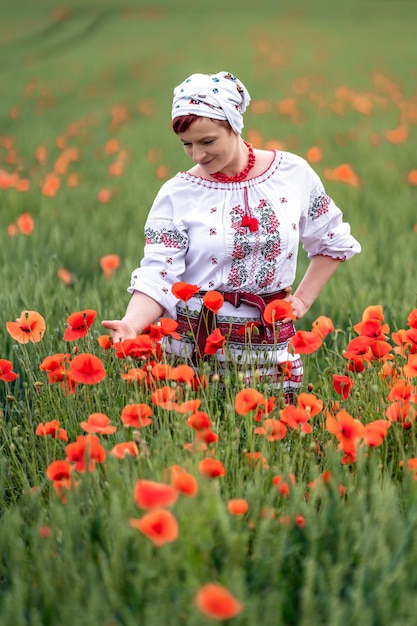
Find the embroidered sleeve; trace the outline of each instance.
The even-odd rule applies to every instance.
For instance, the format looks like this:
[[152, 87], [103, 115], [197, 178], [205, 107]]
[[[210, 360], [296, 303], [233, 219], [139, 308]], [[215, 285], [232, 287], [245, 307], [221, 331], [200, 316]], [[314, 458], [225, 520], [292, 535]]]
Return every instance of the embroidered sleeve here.
[[131, 283], [128, 289], [130, 293], [137, 291], [145, 293], [161, 304], [165, 309], [167, 315], [175, 318], [175, 308], [177, 300], [172, 293], [171, 288], [174, 283], [179, 281], [185, 266], [185, 255], [188, 248], [188, 235], [184, 227], [176, 224], [173, 218], [173, 209], [169, 193], [164, 195], [160, 192], [156, 198], [146, 222], [144, 230], [144, 255], [139, 267], [132, 272]]
[[303, 247], [310, 258], [317, 255], [329, 256], [343, 261], [350, 258], [361, 251], [361, 247], [357, 240], [351, 235], [350, 225], [344, 221], [342, 212], [326, 192], [319, 177], [311, 169], [312, 184], [300, 222], [300, 237]]

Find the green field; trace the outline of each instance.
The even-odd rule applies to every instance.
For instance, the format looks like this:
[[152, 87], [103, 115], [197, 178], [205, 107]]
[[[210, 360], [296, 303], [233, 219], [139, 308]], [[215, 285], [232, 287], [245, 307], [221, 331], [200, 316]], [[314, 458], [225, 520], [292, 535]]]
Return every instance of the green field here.
[[[416, 254], [417, 244], [417, 4], [410, 0], [310, 0], [267, 0], [119, 2], [109, 0], [59, 3], [47, 0], [2, 1], [0, 11], [0, 359], [11, 361], [18, 378], [9, 382], [0, 379], [0, 624], [6, 626], [115, 626], [201, 626], [212, 623], [193, 603], [199, 587], [212, 582], [225, 586], [244, 606], [229, 624], [397, 626], [415, 623], [417, 486], [412, 469], [417, 454], [416, 427], [417, 392], [412, 357], [395, 349], [397, 331], [409, 328], [410, 314], [417, 306]], [[283, 440], [270, 441], [254, 432], [256, 410], [241, 416], [234, 403], [242, 383], [231, 369], [224, 389], [215, 380], [197, 391], [185, 382], [168, 382], [182, 401], [199, 399], [219, 439], [207, 451], [191, 454], [182, 448], [193, 439], [185, 416], [152, 400], [152, 392], [168, 383], [130, 384], [119, 375], [139, 364], [133, 359], [119, 359], [98, 345], [102, 319], [120, 318], [127, 304], [130, 274], [143, 256], [143, 225], [154, 197], [165, 178], [191, 166], [169, 124], [173, 88], [192, 72], [231, 71], [245, 83], [253, 99], [245, 117], [244, 137], [261, 147], [278, 145], [307, 159], [311, 147], [319, 147], [323, 158], [313, 165], [362, 246], [362, 253], [341, 267], [297, 328], [308, 330], [319, 315], [330, 317], [335, 328], [318, 351], [305, 358], [305, 392], [312, 392], [323, 402], [323, 411], [311, 418], [312, 434], [290, 429]], [[166, 470], [177, 463], [199, 481], [195, 498], [180, 497], [170, 508], [179, 522], [178, 540], [157, 548], [127, 520], [144, 516], [131, 495], [138, 479], [166, 482]], [[107, 414], [117, 431], [100, 437], [107, 459], [91, 472], [77, 471], [77, 485], [62, 503], [45, 471], [53, 461], [66, 459], [66, 447], [84, 433], [79, 423], [95, 412]], [[344, 353], [366, 308], [380, 305], [396, 376], [408, 383], [400, 400], [392, 395], [395, 374], [384, 375], [384, 360], [376, 357], [363, 372], [347, 371]], [[393, 420], [381, 445], [359, 444], [357, 458], [347, 463], [326, 423], [334, 401], [364, 425], [387, 418], [387, 410], [396, 400], [407, 406], [409, 423]], [[106, 378], [95, 385], [81, 384], [68, 395], [38, 367], [49, 355], [66, 353], [96, 355], [105, 365]], [[25, 310], [40, 312], [46, 322], [45, 337], [38, 343], [19, 344], [5, 328]], [[70, 313], [92, 308], [98, 316], [86, 337], [74, 342], [62, 341]], [[120, 418], [123, 408], [134, 403], [148, 404], [153, 410], [153, 424], [143, 429], [125, 428]], [[225, 465], [226, 475], [210, 480], [199, 473], [199, 462], [211, 454]], [[35, 435], [37, 425], [58, 419], [69, 441]], [[136, 441], [140, 455], [119, 460], [109, 454], [115, 443]], [[343, 401], [331, 384], [334, 374], [349, 375], [355, 386]], [[332, 178], [330, 173], [347, 163], [360, 181], [355, 185]], [[99, 261], [106, 255], [119, 255], [121, 265], [106, 279]], [[240, 517], [228, 513], [229, 499], [246, 499], [250, 510]], [[20, 217], [29, 213], [34, 227], [27, 235], [19, 231]], [[328, 470], [333, 478], [315, 489], [310, 484]], [[289, 486], [288, 497], [271, 480], [279, 475]], [[249, 464], [247, 454], [261, 453], [265, 463]], [[308, 262], [300, 249], [298, 278]], [[279, 407], [269, 416], [279, 419]]]

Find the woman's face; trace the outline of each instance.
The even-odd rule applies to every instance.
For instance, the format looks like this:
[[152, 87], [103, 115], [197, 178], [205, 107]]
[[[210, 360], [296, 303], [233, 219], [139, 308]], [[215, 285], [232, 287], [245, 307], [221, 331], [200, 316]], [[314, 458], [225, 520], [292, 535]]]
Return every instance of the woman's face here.
[[193, 122], [185, 132], [179, 134], [179, 138], [183, 144], [186, 154], [208, 174], [226, 170], [233, 165], [233, 161], [236, 157], [240, 137], [223, 125], [218, 123], [214, 120], [204, 117], [200, 117]]

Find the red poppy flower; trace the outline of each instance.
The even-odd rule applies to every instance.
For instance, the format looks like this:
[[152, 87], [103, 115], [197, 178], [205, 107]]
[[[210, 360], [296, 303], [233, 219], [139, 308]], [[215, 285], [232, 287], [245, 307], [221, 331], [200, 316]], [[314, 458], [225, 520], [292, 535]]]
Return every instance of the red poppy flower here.
[[410, 402], [395, 401], [391, 403], [385, 411], [385, 414], [388, 420], [392, 422], [398, 422], [402, 424], [405, 429], [409, 429], [411, 427], [417, 416], [417, 411]]
[[76, 356], [70, 363], [70, 370], [73, 380], [78, 383], [94, 385], [103, 380], [106, 376], [106, 371], [103, 363], [99, 358], [91, 354], [87, 353]]
[[247, 512], [249, 508], [248, 503], [245, 499], [241, 498], [231, 499], [228, 502], [227, 507], [230, 514], [237, 516], [243, 515]]
[[361, 186], [361, 181], [358, 175], [355, 173], [350, 164], [346, 163], [342, 163], [342, 164], [334, 168], [325, 168], [324, 173], [325, 178], [329, 180], [343, 182], [357, 188]]
[[31, 235], [34, 229], [34, 221], [32, 216], [28, 211], [19, 216], [16, 222], [18, 228], [21, 233], [27, 236]]
[[71, 285], [74, 281], [72, 273], [66, 268], [60, 267], [57, 271], [57, 276], [61, 282], [62, 282], [67, 285]]
[[[407, 378], [412, 378], [417, 377], [417, 355], [410, 355], [406, 364], [404, 365], [403, 370]], [[0, 367], [1, 369], [1, 364]]]
[[402, 356], [406, 357], [410, 354], [415, 354], [417, 351], [417, 330], [413, 328], [409, 330], [401, 329], [397, 332], [392, 332], [391, 337], [396, 345], [393, 351]]
[[197, 494], [198, 490], [198, 483], [195, 477], [188, 472], [182, 467], [178, 465], [173, 465], [168, 468], [169, 478], [172, 485], [175, 489], [184, 495], [188, 497], [193, 497]]
[[244, 415], [248, 413], [253, 410], [257, 409], [259, 405], [266, 405], [267, 403], [265, 396], [261, 393], [254, 389], [250, 388], [246, 388], [238, 392], [235, 397], [234, 406], [236, 412], [240, 415]]
[[58, 354], [51, 355], [45, 358], [41, 363], [39, 367], [40, 370], [50, 372], [64, 367], [70, 360], [72, 356], [68, 353], [56, 353]]
[[204, 350], [204, 353], [210, 355], [215, 354], [219, 349], [223, 348], [223, 347], [227, 340], [221, 333], [219, 329], [215, 328], [214, 330], [207, 338]]
[[113, 344], [117, 358], [126, 359], [124, 358], [130, 357], [134, 359], [142, 359], [154, 356], [157, 350], [157, 346], [150, 336], [146, 334], [142, 334], [133, 339], [126, 339], [126, 340], [117, 342]]
[[204, 442], [208, 445], [215, 442], [219, 439], [218, 435], [211, 430], [211, 428], [206, 428], [208, 429], [198, 430], [196, 432], [196, 439]]
[[41, 341], [44, 335], [46, 328], [46, 324], [44, 319], [38, 312], [25, 310], [26, 311], [22, 311], [21, 316], [14, 322], [7, 322], [6, 325], [7, 330], [13, 339], [23, 344], [30, 342], [36, 343]]
[[259, 466], [264, 469], [268, 469], [268, 463], [266, 457], [265, 457], [259, 452], [250, 452], [245, 455], [249, 464], [253, 467], [259, 467]]
[[149, 325], [143, 330], [143, 334], [149, 335], [150, 339], [154, 342], [157, 343], [161, 341], [163, 339], [164, 335], [161, 328], [159, 324], [155, 323]]
[[[410, 473], [412, 473], [414, 481], [415, 480], [417, 480], [417, 458], [413, 457], [412, 457], [407, 460], [407, 468]], [[400, 461], [400, 466], [401, 466], [405, 463], [402, 461]]]
[[339, 447], [346, 455], [350, 455], [353, 461], [356, 457], [356, 448], [359, 442], [365, 436], [365, 427], [359, 420], [355, 419], [348, 413], [342, 409], [334, 417], [328, 413], [326, 420], [326, 427], [329, 432], [335, 435], [339, 442]]
[[263, 316], [266, 322], [273, 325], [277, 322], [281, 321], [285, 319], [295, 319], [295, 315], [291, 303], [286, 300], [282, 299], [278, 299], [271, 302], [266, 306], [264, 311]]
[[159, 320], [159, 325], [164, 336], [171, 336], [176, 339], [180, 339], [182, 337], [175, 331], [178, 326], [178, 322], [170, 318], [161, 317]]
[[172, 542], [177, 539], [179, 532], [178, 523], [174, 515], [169, 511], [162, 509], [159, 510], [151, 511], [146, 514], [140, 519], [132, 518], [129, 519], [129, 525], [133, 528], [135, 528], [147, 537], [155, 546], [160, 547], [166, 543]]
[[225, 467], [221, 461], [211, 458], [206, 458], [199, 462], [198, 468], [200, 473], [208, 478], [214, 478], [224, 476], [226, 473]]
[[160, 318], [158, 324], [151, 324], [145, 328], [143, 332], [150, 335], [153, 340], [158, 341], [165, 336], [170, 336], [176, 339], [180, 339], [181, 335], [175, 331], [179, 324], [174, 320], [170, 318]]
[[296, 353], [303, 354], [310, 354], [314, 352], [320, 348], [322, 344], [322, 340], [321, 336], [317, 333], [313, 331], [306, 331], [298, 330], [295, 334], [289, 341], [289, 347], [292, 347]]
[[152, 423], [151, 414], [152, 416], [152, 409], [146, 404], [140, 403], [135, 404], [130, 404], [125, 406], [122, 410], [121, 419], [124, 424], [129, 427], [140, 428], [148, 426]]
[[274, 419], [266, 419], [263, 426], [257, 427], [254, 432], [265, 436], [267, 440], [271, 441], [280, 440], [286, 436], [287, 430], [285, 423], [283, 421]]
[[319, 163], [322, 159], [323, 155], [322, 149], [318, 146], [313, 146], [308, 149], [306, 154], [306, 158], [311, 164], [315, 164]]
[[408, 380], [400, 379], [395, 381], [387, 397], [388, 401], [394, 401], [396, 400], [406, 402], [416, 402], [416, 388]]
[[190, 416], [186, 422], [187, 425], [199, 431], [208, 429], [211, 425], [211, 421], [209, 417], [206, 412], [201, 411], [197, 411]]
[[112, 276], [115, 270], [120, 266], [121, 262], [120, 256], [116, 254], [110, 254], [101, 257], [100, 262], [100, 266], [106, 279], [109, 280]]
[[178, 492], [174, 487], [170, 485], [149, 480], [138, 480], [135, 485], [133, 495], [136, 506], [148, 510], [158, 508], [165, 508], [170, 506], [175, 503], [178, 497]]
[[183, 472], [176, 477], [173, 482], [173, 486], [180, 492], [184, 495], [188, 497], [193, 497], [197, 494], [198, 490], [198, 482], [194, 476], [187, 472]]
[[384, 337], [389, 331], [389, 327], [388, 324], [382, 324], [381, 320], [373, 319], [367, 319], [369, 320], [359, 322], [352, 327], [358, 335], [376, 338]]
[[258, 422], [260, 422], [264, 419], [275, 409], [276, 398], [273, 396], [267, 400], [266, 404], [259, 407], [257, 411], [256, 415], [254, 415], [254, 420]]
[[316, 332], [323, 339], [329, 334], [334, 331], [334, 324], [330, 318], [322, 315], [317, 318], [317, 319], [313, 321], [312, 326], [312, 331]]
[[190, 284], [183, 282], [178, 282], [173, 285], [171, 290], [173, 294], [176, 298], [185, 302], [191, 299], [195, 294], [199, 292], [200, 288], [199, 286]]
[[73, 466], [67, 461], [62, 460], [58, 460], [49, 464], [46, 470], [46, 474], [49, 480], [54, 481], [66, 479], [70, 479], [73, 470]]
[[81, 435], [77, 437], [76, 442], [71, 443], [66, 446], [66, 460], [75, 464], [76, 471], [81, 472], [94, 472], [95, 464], [104, 462], [106, 457], [106, 453], [99, 439], [96, 435]]
[[116, 443], [116, 445], [110, 450], [109, 454], [116, 457], [116, 459], [123, 459], [127, 456], [132, 456], [134, 457], [139, 456], [139, 449], [134, 441], [123, 441], [120, 443]]
[[36, 429], [35, 434], [41, 436], [50, 436], [53, 438], [59, 439], [64, 441], [68, 441], [68, 435], [65, 429], [60, 428], [60, 422], [56, 420], [52, 420], [44, 424], [42, 423], [38, 424]]
[[1, 380], [5, 382], [11, 382], [17, 378], [18, 374], [12, 371], [12, 362], [8, 360], [4, 359], [0, 359], [0, 380]]
[[379, 420], [375, 420], [366, 424], [365, 427], [365, 431], [364, 440], [366, 445], [370, 447], [376, 447], [381, 445], [387, 434], [391, 424], [391, 422], [386, 420], [381, 419]]
[[336, 392], [342, 396], [345, 401], [347, 399], [354, 384], [353, 380], [349, 377], [344, 375], [338, 375], [334, 374], [333, 377], [333, 387]]
[[281, 421], [288, 425], [291, 429], [297, 429], [301, 424], [301, 430], [306, 433], [310, 433], [312, 429], [308, 422], [311, 416], [305, 409], [293, 406], [294, 405], [287, 405], [280, 411], [280, 417]]
[[121, 373], [121, 378], [127, 381], [132, 384], [132, 383], [137, 382], [137, 383], [143, 380], [146, 376], [146, 374], [143, 369], [139, 368], [131, 368], [125, 373]]
[[112, 337], [109, 335], [103, 334], [105, 335], [100, 335], [97, 340], [101, 348], [106, 351], [111, 348], [113, 344]]
[[151, 372], [151, 376], [155, 379], [159, 380], [163, 380], [170, 379], [172, 369], [172, 366], [166, 363], [157, 363], [152, 366]]
[[[357, 372], [362, 372], [364, 371], [366, 366], [369, 365], [369, 361], [357, 355], [352, 355], [349, 359], [347, 366], [346, 366], [348, 371]], [[344, 356], [346, 356], [345, 353]]]
[[369, 320], [377, 320], [382, 321], [384, 318], [384, 314], [382, 305], [370, 305], [364, 309], [361, 320], [365, 322]]
[[81, 428], [86, 432], [92, 434], [112, 434], [116, 431], [116, 427], [110, 424], [110, 419], [105, 414], [98, 412], [89, 415], [87, 421], [82, 421], [80, 424]]
[[179, 365], [174, 368], [172, 368], [170, 374], [169, 378], [174, 381], [186, 383], [191, 383], [194, 378], [195, 378], [196, 374], [194, 369], [190, 365], [182, 364], [184, 365]]
[[201, 404], [201, 398], [196, 398], [193, 400], [186, 400], [180, 404], [177, 405], [176, 409], [175, 409], [177, 413], [195, 413], [200, 408]]
[[303, 392], [298, 395], [297, 400], [297, 406], [302, 409], [306, 410], [309, 414], [311, 418], [312, 417], [318, 414], [322, 411], [323, 406], [323, 402], [313, 394]]
[[303, 528], [305, 525], [305, 519], [301, 514], [297, 514], [294, 519], [295, 523], [299, 528]]
[[176, 408], [176, 390], [168, 386], [164, 386], [154, 392], [151, 396], [151, 400], [154, 405], [169, 410]]
[[221, 621], [230, 619], [242, 612], [243, 604], [236, 599], [226, 588], [219, 584], [213, 583], [209, 583], [202, 586], [198, 591], [194, 600], [196, 608], [207, 618]]
[[290, 495], [291, 485], [293, 486], [297, 483], [295, 477], [293, 473], [289, 473], [288, 478], [284, 478], [283, 476], [279, 475], [273, 477], [272, 482], [277, 489], [281, 496], [286, 496]]
[[203, 302], [207, 309], [208, 309], [216, 314], [220, 310], [224, 303], [224, 297], [220, 292], [216, 291], [208, 291], [203, 297]]
[[372, 339], [370, 346], [371, 351], [375, 358], [384, 359], [391, 359], [394, 358], [388, 354], [392, 351], [392, 346], [387, 342], [383, 340], [378, 338], [379, 339]]
[[292, 361], [287, 360], [280, 363], [278, 365], [279, 372], [283, 379], [288, 380], [291, 378], [292, 370]]
[[407, 321], [408, 325], [412, 328], [417, 329], [417, 308], [415, 309], [413, 309], [408, 316]]
[[86, 336], [88, 330], [92, 325], [97, 314], [93, 309], [86, 309], [81, 311], [72, 313], [67, 319], [68, 326], [64, 333], [63, 340], [66, 341], [73, 341]]
[[45, 358], [39, 366], [40, 370], [48, 372], [49, 383], [53, 384], [59, 382], [61, 382], [65, 388], [75, 387], [76, 383], [72, 379], [69, 368], [69, 364], [71, 356], [69, 353], [59, 353]]

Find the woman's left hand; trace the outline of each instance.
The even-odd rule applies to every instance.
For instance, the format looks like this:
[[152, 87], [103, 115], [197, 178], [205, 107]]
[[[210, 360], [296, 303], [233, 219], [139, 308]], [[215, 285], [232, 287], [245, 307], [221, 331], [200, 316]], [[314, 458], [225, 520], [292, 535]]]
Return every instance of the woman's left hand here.
[[[306, 304], [302, 299], [295, 295], [289, 295], [285, 298], [292, 306], [294, 315], [296, 319], [300, 319], [308, 312], [309, 308]], [[285, 323], [290, 321], [289, 318], [282, 321]]]
[[296, 319], [301, 319], [308, 311], [310, 307], [299, 297], [295, 295], [291, 296], [289, 296], [289, 300], [293, 308], [294, 313], [296, 317]]

